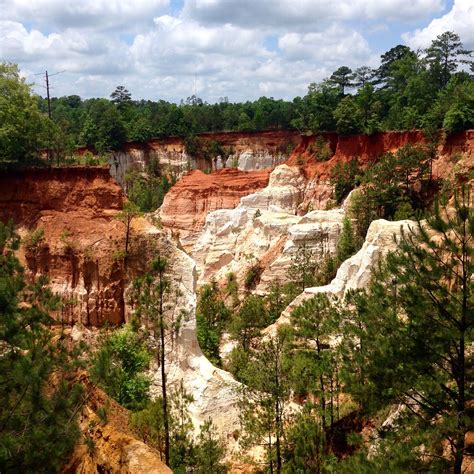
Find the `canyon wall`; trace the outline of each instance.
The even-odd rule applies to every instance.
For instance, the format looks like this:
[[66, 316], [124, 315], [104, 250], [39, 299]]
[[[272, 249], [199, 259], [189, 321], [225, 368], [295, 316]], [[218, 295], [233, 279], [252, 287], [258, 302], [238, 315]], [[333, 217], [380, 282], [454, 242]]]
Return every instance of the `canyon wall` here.
[[241, 197], [255, 192], [267, 186], [270, 170], [247, 172], [234, 169], [223, 169], [210, 174], [206, 174], [198, 170], [190, 171], [168, 192], [159, 213], [163, 225], [175, 234], [185, 249], [189, 249], [193, 244], [197, 235], [201, 230], [208, 213], [218, 209], [231, 209], [237, 206]]
[[[116, 218], [122, 209], [124, 197], [121, 188], [111, 177], [107, 168], [75, 168], [32, 169], [0, 174], [0, 220], [5, 221], [12, 218], [23, 241], [18, 255], [25, 268], [26, 279], [32, 283], [40, 275], [48, 276], [50, 289], [62, 299], [62, 309], [51, 314], [56, 320], [72, 326], [73, 340], [97, 340], [97, 328], [105, 324], [118, 325], [126, 321], [133, 312], [133, 299], [130, 292], [133, 279], [149, 269], [149, 264], [158, 251], [168, 262], [167, 272], [172, 289], [165, 316], [172, 329], [166, 351], [168, 382], [171, 390], [182, 381], [186, 390], [194, 396], [190, 409], [192, 418], [196, 428], [210, 417], [220, 432], [233, 446], [232, 433], [239, 428], [236, 391], [238, 384], [231, 375], [214, 367], [201, 352], [196, 336], [196, 322], [195, 318], [197, 274], [194, 261], [176, 246], [163, 230], [144, 218], [133, 218], [130, 234], [129, 255], [125, 263], [123, 256], [125, 237], [125, 224]], [[145, 446], [119, 434], [117, 438], [124, 441], [125, 454], [135, 457], [140, 453], [148, 454]], [[152, 378], [152, 393], [157, 396], [161, 391], [160, 369], [153, 365], [149, 371]], [[96, 434], [101, 444], [101, 433]]]
[[[166, 197], [160, 212], [160, 216], [165, 226], [180, 233], [183, 247], [189, 251], [203, 229], [207, 212], [219, 209], [233, 209], [239, 202], [240, 196], [251, 194], [242, 201], [247, 207], [252, 207], [256, 210], [268, 208], [269, 203], [275, 204], [279, 193], [283, 193], [283, 199], [292, 201], [291, 208], [294, 213], [302, 215], [312, 210], [323, 210], [334, 205], [330, 180], [331, 170], [339, 163], [357, 159], [362, 168], [375, 161], [385, 153], [395, 151], [407, 144], [419, 145], [423, 143], [423, 136], [420, 131], [379, 133], [369, 136], [365, 135], [339, 136], [334, 133], [325, 133], [318, 135], [290, 135], [296, 145], [286, 163], [293, 171], [289, 172], [280, 166], [276, 166], [276, 173], [287, 173], [280, 179], [273, 175], [282, 185], [278, 186], [270, 182], [266, 191], [255, 194], [258, 190], [263, 188], [261, 180], [256, 187], [254, 180], [256, 175], [250, 173], [239, 175], [238, 187], [243, 186], [239, 197], [230, 186], [225, 185], [237, 175], [227, 174], [230, 170], [224, 170], [211, 173], [205, 178], [197, 173], [185, 175], [183, 179], [179, 180]], [[466, 131], [451, 136], [441, 142], [433, 162], [433, 173], [435, 178], [439, 177], [444, 178], [457, 168], [460, 158], [466, 159], [474, 150], [474, 131]], [[329, 145], [330, 157], [327, 161], [317, 161], [315, 143], [320, 135]], [[292, 186], [291, 198], [287, 194]], [[248, 179], [248, 187], [244, 186]]]
[[125, 231], [124, 225], [113, 217], [122, 210], [124, 197], [121, 187], [111, 178], [107, 168], [92, 167], [88, 168], [41, 168], [0, 174], [0, 217], [2, 221], [13, 220], [25, 243], [21, 248], [21, 259], [26, 268], [26, 277], [32, 281], [39, 274], [48, 276], [53, 291], [60, 293], [66, 302], [57, 318], [67, 322], [79, 321], [85, 324], [100, 326], [106, 321], [116, 325], [124, 320], [123, 289], [123, 272], [119, 260], [113, 256], [121, 247]]
[[111, 173], [119, 183], [123, 184], [125, 174], [131, 170], [144, 171], [149, 163], [154, 160], [159, 161], [165, 173], [177, 179], [181, 178], [187, 172], [194, 169], [208, 172], [226, 168], [235, 168], [241, 171], [253, 171], [273, 168], [287, 159], [295, 146], [300, 142], [299, 132], [282, 130], [276, 131], [204, 133], [197, 135], [196, 139], [205, 147], [214, 142], [219, 144], [224, 152], [224, 156], [217, 155], [204, 158], [189, 155], [186, 151], [185, 139], [178, 137], [171, 137], [150, 140], [145, 143], [127, 143], [123, 150], [113, 153], [110, 159]]

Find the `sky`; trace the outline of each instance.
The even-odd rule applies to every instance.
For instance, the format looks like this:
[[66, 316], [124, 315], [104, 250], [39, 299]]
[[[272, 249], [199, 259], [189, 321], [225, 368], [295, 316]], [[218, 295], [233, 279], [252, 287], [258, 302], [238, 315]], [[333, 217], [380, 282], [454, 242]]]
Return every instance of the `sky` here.
[[308, 84], [325, 79], [342, 64], [353, 68], [364, 65], [377, 67], [381, 54], [397, 44], [405, 44], [415, 49], [427, 47], [436, 36], [447, 30], [458, 32], [465, 47], [474, 49], [474, 0], [34, 0], [0, 0], [0, 60], [17, 63], [23, 74], [39, 94], [44, 95], [41, 72], [62, 73], [51, 77], [52, 96], [77, 94], [84, 98], [109, 96], [117, 85], [124, 85], [131, 93], [133, 99], [167, 100], [177, 102], [194, 94], [209, 102], [215, 102], [226, 96], [231, 102], [257, 99], [261, 96], [289, 99], [306, 93]]

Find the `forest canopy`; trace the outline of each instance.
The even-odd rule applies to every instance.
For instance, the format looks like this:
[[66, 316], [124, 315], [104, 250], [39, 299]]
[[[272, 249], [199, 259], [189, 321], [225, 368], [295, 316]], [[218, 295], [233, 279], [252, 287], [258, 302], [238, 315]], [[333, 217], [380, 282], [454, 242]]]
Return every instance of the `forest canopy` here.
[[[322, 82], [309, 84], [307, 94], [289, 101], [265, 96], [253, 101], [231, 103], [226, 96], [213, 105], [192, 94], [178, 104], [160, 100], [135, 100], [125, 86], [121, 85], [111, 92], [110, 99], [102, 98], [83, 99], [76, 95], [51, 98], [51, 121], [47, 117], [48, 104], [46, 99], [33, 95], [30, 86], [21, 78], [17, 66], [3, 63], [0, 68], [1, 108], [2, 126], [0, 136], [1, 161], [29, 159], [39, 148], [47, 146], [66, 156], [78, 146], [94, 147], [100, 154], [120, 149], [126, 141], [143, 142], [152, 138], [171, 136], [189, 137], [202, 132], [225, 131], [258, 131], [268, 129], [294, 129], [305, 132], [335, 131], [342, 134], [373, 133], [378, 131], [418, 129], [431, 130], [443, 128], [450, 133], [474, 127], [474, 89], [472, 52], [465, 49], [459, 36], [453, 32], [445, 32], [435, 38], [426, 50], [415, 51], [404, 45], [397, 45], [381, 55], [379, 67], [373, 68], [363, 65], [354, 69], [342, 65]], [[24, 118], [27, 111], [32, 120], [27, 122]]]

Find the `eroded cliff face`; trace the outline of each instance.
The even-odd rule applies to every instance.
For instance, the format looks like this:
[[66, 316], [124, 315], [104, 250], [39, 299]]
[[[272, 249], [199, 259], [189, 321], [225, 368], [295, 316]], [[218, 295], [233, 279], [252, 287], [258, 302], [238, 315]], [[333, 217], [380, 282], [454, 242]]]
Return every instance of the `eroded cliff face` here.
[[[53, 169], [33, 169], [0, 175], [0, 218], [4, 221], [12, 219], [24, 240], [20, 256], [27, 272], [26, 277], [31, 280], [40, 275], [48, 275], [53, 291], [60, 293], [66, 303], [57, 317], [65, 322], [78, 322], [99, 326], [106, 321], [116, 325], [124, 320], [123, 289], [124, 276], [119, 259], [113, 257], [121, 247], [125, 231], [124, 225], [113, 217], [122, 209], [124, 196], [120, 187], [110, 176], [107, 168], [57, 168]], [[35, 242], [34, 235], [41, 231], [44, 235]]]
[[345, 213], [339, 209], [327, 211], [314, 211], [302, 216], [297, 216], [297, 208], [303, 197], [305, 181], [299, 169], [282, 164], [272, 172], [268, 186], [260, 191], [242, 198], [238, 207], [234, 209], [214, 211], [208, 214], [205, 225], [192, 251], [192, 255], [198, 265], [199, 283], [223, 279], [229, 271], [235, 273], [239, 281], [244, 281], [246, 271], [253, 265], [258, 265], [263, 270], [257, 292], [265, 292], [274, 282], [285, 283], [292, 257], [302, 245], [318, 254], [324, 252], [334, 253]]
[[269, 170], [245, 172], [234, 169], [225, 169], [209, 174], [196, 170], [187, 173], [166, 195], [159, 213], [163, 225], [174, 232], [185, 249], [191, 248], [204, 223], [207, 214], [217, 209], [231, 209], [236, 207], [242, 197], [266, 187], [269, 177]]
[[[230, 170], [223, 170], [209, 174], [205, 178], [195, 172], [187, 175], [177, 183], [167, 196], [160, 212], [164, 225], [175, 231], [179, 231], [183, 246], [188, 252], [196, 241], [203, 228], [206, 216], [211, 211], [221, 209], [231, 209], [237, 206], [240, 197], [248, 195], [241, 201], [245, 207], [263, 210], [272, 205], [287, 208], [299, 215], [303, 215], [312, 210], [324, 210], [332, 203], [333, 192], [330, 180], [331, 170], [339, 163], [357, 159], [361, 167], [365, 167], [385, 153], [395, 151], [407, 144], [418, 145], [423, 142], [423, 134], [419, 131], [411, 132], [392, 132], [375, 134], [371, 136], [361, 135], [342, 137], [335, 134], [321, 134], [322, 138], [328, 143], [331, 159], [323, 162], [317, 161], [314, 144], [319, 136], [292, 135], [292, 140], [297, 141], [297, 145], [286, 163], [289, 167], [275, 166], [266, 190], [262, 189], [263, 180], [255, 185], [256, 175], [251, 173], [239, 175], [239, 180], [235, 187], [239, 189], [239, 194], [226, 184], [235, 179]], [[459, 159], [468, 157], [474, 150], [474, 131], [466, 131], [449, 137], [439, 146], [433, 165], [433, 177], [445, 177], [457, 171]]]
[[185, 139], [178, 137], [169, 137], [161, 139], [154, 139], [144, 143], [128, 143], [122, 151], [115, 152], [110, 159], [112, 175], [116, 178], [118, 182], [123, 183], [125, 172], [134, 169], [142, 172], [152, 160], [158, 160], [164, 172], [176, 179], [180, 178], [190, 170], [215, 171], [224, 168], [233, 168], [243, 171], [255, 171], [274, 167], [288, 159], [292, 149], [299, 143], [300, 139], [298, 132], [281, 130], [281, 131], [245, 132], [205, 133], [197, 135], [197, 139], [205, 146], [213, 142], [218, 142], [225, 153], [225, 156], [218, 155], [212, 156], [207, 159], [186, 154]]
[[[166, 233], [144, 218], [133, 218], [130, 234], [129, 256], [125, 265], [123, 257], [125, 237], [125, 225], [116, 216], [122, 209], [124, 197], [121, 188], [110, 176], [107, 168], [78, 168], [65, 169], [37, 169], [0, 175], [0, 216], [2, 220], [13, 219], [24, 241], [19, 256], [26, 270], [26, 276], [31, 282], [40, 275], [48, 276], [52, 291], [62, 298], [63, 308], [52, 316], [72, 327], [72, 337], [76, 342], [85, 339], [93, 345], [97, 339], [97, 329], [106, 322], [113, 326], [126, 322], [134, 310], [133, 299], [130, 290], [133, 279], [149, 269], [149, 265], [157, 251], [169, 262], [168, 274], [171, 284], [170, 300], [166, 306], [166, 316], [169, 326], [173, 327], [166, 350], [168, 383], [171, 390], [183, 381], [185, 389], [195, 398], [190, 410], [196, 427], [211, 417], [222, 435], [232, 444], [232, 434], [239, 426], [236, 389], [239, 385], [229, 374], [214, 367], [202, 353], [197, 342], [195, 317], [197, 276], [194, 260], [176, 247]], [[109, 426], [99, 427], [92, 433], [98, 449], [95, 456], [90, 456], [82, 449], [72, 461], [72, 472], [100, 472], [101, 466], [115, 465], [121, 457], [125, 458], [123, 472], [139, 472], [141, 455], [152, 465], [156, 460], [152, 451], [125, 432], [117, 432]], [[160, 370], [154, 365], [150, 370], [153, 394], [159, 394], [161, 389]], [[87, 422], [95, 418], [93, 411], [86, 409], [83, 416]], [[32, 237], [37, 230], [42, 230], [42, 236], [36, 240]]]
[[[97, 474], [107, 472], [111, 473], [140, 474], [146, 472], [161, 474], [169, 474], [173, 472], [161, 460], [158, 452], [137, 438], [136, 434], [129, 428], [129, 412], [91, 383], [86, 375], [82, 374], [77, 378], [84, 386], [87, 393], [87, 398], [79, 416], [79, 426], [83, 436], [88, 438], [93, 444], [93, 450], [84, 443], [79, 442], [68, 460], [61, 470], [61, 474]], [[107, 409], [107, 418], [105, 422], [98, 415], [98, 409]], [[66, 334], [70, 333], [66, 329]]]

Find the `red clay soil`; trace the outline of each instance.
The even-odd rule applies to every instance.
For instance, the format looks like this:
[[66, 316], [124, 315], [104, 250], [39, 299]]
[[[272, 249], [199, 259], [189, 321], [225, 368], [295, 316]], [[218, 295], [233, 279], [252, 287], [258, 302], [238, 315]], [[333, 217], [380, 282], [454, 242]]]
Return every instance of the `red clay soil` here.
[[33, 227], [38, 219], [45, 213], [49, 212], [74, 213], [80, 211], [82, 215], [91, 218], [108, 217], [112, 213], [122, 209], [124, 196], [121, 188], [110, 175], [108, 168], [104, 167], [72, 167], [70, 168], [34, 168], [0, 173], [0, 219], [5, 221], [11, 218], [19, 226]]
[[[297, 165], [303, 160], [303, 168], [307, 177], [314, 177], [327, 180], [333, 167], [340, 162], [346, 162], [352, 159], [357, 158], [361, 167], [375, 161], [386, 152], [394, 152], [407, 144], [418, 145], [426, 142], [421, 130], [401, 132], [382, 132], [371, 135], [363, 135], [339, 136], [333, 133], [323, 133], [319, 135], [303, 136], [300, 143], [295, 149], [286, 164]], [[469, 130], [449, 136], [438, 149], [438, 156], [459, 154], [474, 150], [474, 130]], [[328, 143], [333, 154], [330, 160], [326, 162], [317, 162], [309, 146], [316, 141], [317, 136], [322, 136]]]
[[[12, 218], [18, 229], [26, 233], [41, 228], [45, 236], [34, 246], [22, 245], [19, 256], [27, 271], [25, 276], [32, 281], [38, 274], [47, 275], [54, 289], [67, 299], [76, 302], [65, 306], [57, 317], [65, 322], [79, 321], [95, 326], [100, 326], [106, 321], [112, 324], [119, 324], [124, 320], [123, 293], [123, 282], [124, 276], [120, 261], [113, 257], [122, 247], [125, 231], [124, 224], [113, 217], [122, 209], [124, 196], [121, 188], [110, 176], [108, 169], [99, 167], [91, 168], [74, 167], [70, 168], [42, 168], [0, 173], [0, 220], [6, 221]], [[85, 294], [78, 298], [83, 290]]]
[[167, 193], [160, 214], [164, 225], [176, 231], [182, 231], [190, 233], [201, 229], [203, 225], [208, 212], [218, 209], [229, 209], [234, 208], [239, 204], [240, 198], [263, 189], [268, 184], [270, 169], [260, 171], [246, 172], [231, 168], [226, 168], [210, 174], [206, 174], [197, 170], [190, 171]]

